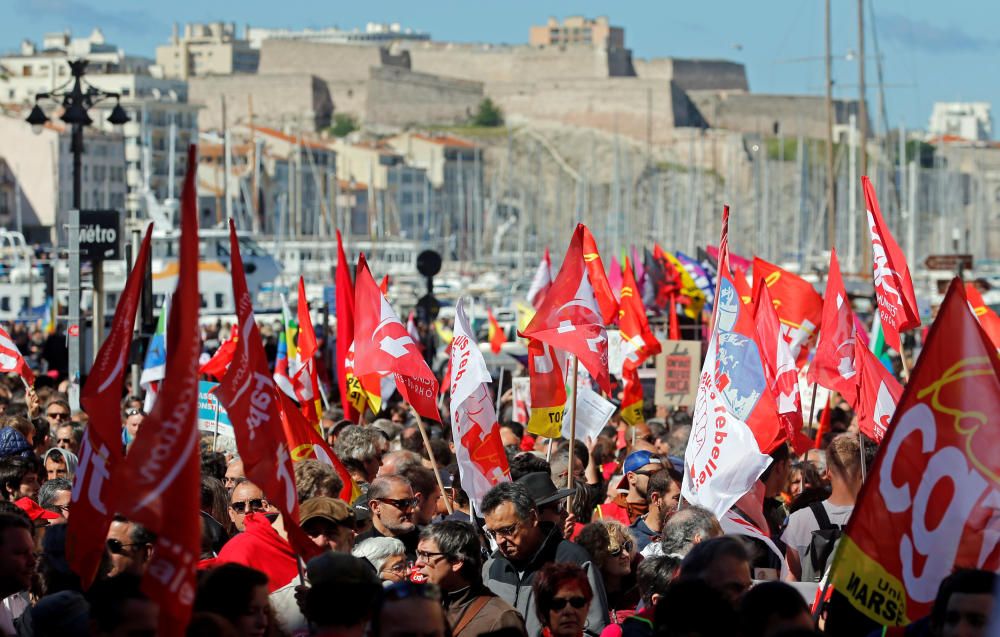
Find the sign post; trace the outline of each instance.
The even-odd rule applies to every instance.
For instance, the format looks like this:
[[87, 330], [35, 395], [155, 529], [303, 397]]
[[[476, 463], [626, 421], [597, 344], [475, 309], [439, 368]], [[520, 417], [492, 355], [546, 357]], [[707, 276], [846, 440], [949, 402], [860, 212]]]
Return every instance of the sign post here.
[[121, 260], [121, 214], [115, 210], [80, 210], [79, 213], [78, 236], [80, 256], [92, 263], [93, 293], [92, 323], [93, 327], [93, 346], [94, 356], [98, 352], [103, 339], [105, 310], [104, 302], [103, 260]]
[[80, 411], [80, 403], [81, 355], [80, 346], [80, 302], [81, 274], [79, 232], [80, 211], [76, 209], [69, 210], [68, 239], [69, 275], [68, 324], [67, 328], [68, 368], [69, 380], [68, 395], [71, 411]]

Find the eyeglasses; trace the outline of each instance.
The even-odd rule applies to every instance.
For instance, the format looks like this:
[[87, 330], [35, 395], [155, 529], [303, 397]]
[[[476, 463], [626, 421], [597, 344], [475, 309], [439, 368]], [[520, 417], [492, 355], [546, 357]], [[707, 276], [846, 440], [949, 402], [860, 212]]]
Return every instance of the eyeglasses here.
[[143, 416], [146, 414], [142, 410], [135, 408], [130, 408], [125, 411], [126, 418], [127, 417], [135, 416], [139, 415]]
[[509, 538], [516, 534], [521, 525], [520, 520], [508, 526], [493, 530], [493, 529], [484, 528], [485, 533], [492, 539], [495, 541], [501, 537]]
[[75, 442], [73, 438], [57, 438], [57, 443], [60, 444], [71, 444]]
[[[408, 564], [404, 561], [400, 561], [393, 565], [383, 569], [396, 574], [403, 574], [407, 572], [408, 568]], [[418, 555], [419, 558], [419, 552]]]
[[125, 544], [116, 539], [108, 539], [106, 542], [106, 546], [109, 552], [115, 555], [125, 555], [126, 553], [125, 549], [129, 547], [140, 546], [145, 546], [145, 543], [137, 543]]
[[71, 415], [67, 412], [47, 412], [46, 417], [50, 419], [63, 420], [69, 420]]
[[438, 556], [447, 557], [447, 554], [439, 552], [427, 552], [418, 550], [416, 553], [417, 561], [429, 564], [431, 559]]
[[551, 609], [555, 611], [560, 611], [565, 608], [567, 604], [576, 609], [582, 609], [587, 603], [586, 598], [578, 596], [567, 598], [557, 597], [553, 598], [550, 604]]
[[238, 514], [244, 514], [247, 510], [247, 504], [251, 512], [260, 512], [266, 510], [266, 500], [259, 498], [255, 498], [244, 501], [235, 501], [230, 503], [230, 507]]
[[386, 503], [391, 505], [402, 511], [406, 511], [415, 507], [418, 502], [417, 498], [396, 499], [380, 498], [375, 501]]
[[615, 547], [609, 549], [609, 553], [608, 553], [610, 557], [617, 557], [623, 553], [627, 554], [631, 554], [634, 547], [633, 541], [627, 540]]

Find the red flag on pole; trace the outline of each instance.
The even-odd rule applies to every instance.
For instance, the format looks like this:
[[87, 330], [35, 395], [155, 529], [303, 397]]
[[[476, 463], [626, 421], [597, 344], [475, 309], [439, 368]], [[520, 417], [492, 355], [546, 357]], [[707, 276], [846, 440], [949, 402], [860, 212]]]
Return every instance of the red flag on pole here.
[[763, 280], [773, 301], [774, 309], [781, 324], [783, 337], [790, 347], [793, 357], [804, 362], [808, 342], [816, 332], [821, 321], [823, 306], [823, 298], [816, 292], [811, 283], [798, 276], [760, 258], [755, 256], [753, 263], [753, 276], [755, 282]]
[[2, 328], [0, 328], [0, 373], [17, 373], [28, 387], [33, 386], [35, 377], [32, 371], [23, 358], [16, 345], [13, 341], [8, 333]]
[[803, 421], [798, 379], [798, 371], [788, 343], [782, 337], [782, 328], [775, 310], [767, 285], [762, 279], [758, 279], [754, 311], [754, 320], [761, 349], [761, 357], [769, 389], [777, 407], [777, 416], [784, 429], [788, 439], [797, 454], [802, 454], [808, 449], [812, 441], [801, 433]]
[[238, 323], [243, 334], [228, 370], [215, 392], [234, 425], [237, 446], [247, 478], [261, 489], [282, 515], [289, 543], [305, 560], [318, 553], [319, 549], [301, 529], [298, 523], [298, 503], [292, 457], [285, 439], [281, 416], [281, 405], [272, 376], [268, 372], [268, 365], [252, 306], [234, 223], [230, 219], [231, 268]]
[[210, 375], [218, 379], [222, 378], [232, 360], [238, 340], [238, 325], [233, 325], [231, 329], [229, 338], [222, 343], [210, 359], [199, 368], [199, 375]]
[[835, 249], [831, 253], [829, 269], [817, 347], [809, 368], [809, 379], [811, 383], [818, 383], [822, 386], [837, 392], [852, 405], [857, 405], [857, 371], [855, 367], [855, 349], [858, 345], [856, 321], [842, 278]]
[[[523, 332], [523, 336], [539, 340], [553, 347], [574, 354], [606, 393], [610, 393], [610, 379], [608, 369], [608, 343], [604, 320], [594, 289], [605, 289], [611, 294], [602, 268], [599, 276], [604, 280], [595, 287], [591, 281], [591, 269], [585, 261], [585, 240], [589, 233], [583, 225], [579, 224], [574, 233], [562, 265], [542, 305]], [[591, 256], [591, 262], [596, 262], [596, 257]]]
[[595, 240], [589, 230], [582, 224], [578, 225], [582, 229], [583, 251], [583, 258], [586, 265], [591, 285], [601, 313], [601, 317], [605, 325], [613, 324], [617, 320], [618, 312], [618, 302], [612, 290]]
[[110, 332], [101, 347], [82, 392], [81, 403], [91, 420], [84, 430], [79, 463], [73, 482], [72, 504], [73, 514], [68, 523], [66, 543], [67, 561], [80, 578], [83, 588], [88, 589], [95, 577], [102, 559], [109, 526], [114, 513], [108, 478], [115, 474], [124, 457], [122, 453], [120, 403], [133, 336], [136, 312], [139, 305], [144, 279], [145, 264], [149, 258], [152, 225], [150, 223], [116, 308]]
[[361, 491], [342, 462], [317, 432], [304, 418], [292, 399], [282, 392], [277, 392], [281, 402], [280, 408], [283, 431], [290, 450], [291, 460], [295, 462], [307, 459], [315, 459], [332, 467], [338, 475], [344, 485], [338, 497], [348, 503], [352, 503], [361, 493]]
[[[352, 372], [345, 367], [345, 362], [354, 339], [354, 286], [352, 282], [347, 259], [344, 251], [340, 230], [337, 231], [338, 259], [335, 275], [335, 291], [337, 328], [336, 341], [336, 370], [341, 401], [344, 412], [344, 418], [353, 422], [359, 422], [360, 412], [356, 400], [352, 400], [352, 391], [356, 399], [362, 396], [360, 385]], [[360, 402], [362, 410], [365, 402]]]
[[877, 443], [881, 441], [903, 392], [903, 388], [871, 351], [864, 347], [855, 347], [855, 368], [858, 372], [857, 381], [857, 391], [858, 401], [854, 406], [857, 413], [859, 430]]
[[382, 294], [386, 296], [388, 295], [388, 290], [390, 281], [388, 273], [383, 277], [379, 285], [379, 288]]
[[545, 342], [529, 337], [527, 344], [528, 357], [530, 409], [528, 424], [529, 433], [550, 438], [559, 438], [562, 434], [562, 419], [567, 399], [564, 358]]
[[649, 357], [659, 354], [662, 348], [660, 343], [650, 328], [646, 312], [636, 280], [628, 259], [626, 258], [623, 273], [623, 282], [619, 307], [619, 317], [618, 321], [621, 336], [629, 346], [629, 352], [626, 356], [626, 364], [639, 365]]
[[198, 215], [195, 179], [197, 165], [196, 146], [191, 144], [182, 194], [178, 281], [168, 319], [168, 342], [172, 345], [167, 353], [166, 370], [156, 402], [134, 441], [126, 461], [120, 464], [112, 480], [115, 503], [111, 509], [144, 526], [157, 536], [155, 547], [142, 581], [143, 591], [159, 604], [159, 635], [184, 635], [194, 598], [197, 562], [201, 551], [199, 432], [197, 428], [199, 335], [198, 320], [200, 301], [198, 286]]
[[293, 379], [295, 388], [301, 388], [299, 396], [301, 413], [312, 426], [318, 428], [322, 411], [320, 396], [316, 357], [318, 345], [308, 305], [303, 278], [300, 276], [298, 289], [297, 308], [298, 329], [296, 353], [299, 359], [298, 370]]
[[547, 247], [542, 258], [537, 268], [527, 294], [527, 300], [536, 310], [540, 308], [543, 300], [548, 291], [551, 287], [553, 279], [550, 255]]
[[886, 344], [897, 351], [901, 348], [900, 333], [920, 325], [919, 315], [912, 282], [904, 254], [892, 236], [881, 214], [874, 189], [868, 177], [863, 175], [862, 180], [866, 202], [868, 223], [872, 241], [874, 281], [875, 291]]
[[384, 295], [379, 290], [368, 268], [365, 258], [361, 254], [357, 267], [355, 294], [355, 352], [354, 365], [355, 373], [363, 379], [367, 377], [393, 375], [396, 386], [403, 398], [424, 418], [440, 422], [440, 416], [436, 402], [438, 387], [438, 381], [424, 360], [417, 345], [411, 337]]
[[831, 573], [832, 584], [859, 611], [882, 625], [905, 625], [929, 615], [942, 580], [957, 569], [970, 568], [994, 572], [1000, 569], [997, 516], [1000, 485], [1000, 432], [994, 418], [1000, 411], [1000, 381], [996, 349], [971, 315], [960, 281], [956, 278], [951, 284], [884, 439], [862, 489], [840, 544]]
[[488, 320], [488, 340], [490, 344], [491, 350], [495, 355], [501, 352], [503, 344], [507, 341], [503, 330], [491, 310], [487, 308]]

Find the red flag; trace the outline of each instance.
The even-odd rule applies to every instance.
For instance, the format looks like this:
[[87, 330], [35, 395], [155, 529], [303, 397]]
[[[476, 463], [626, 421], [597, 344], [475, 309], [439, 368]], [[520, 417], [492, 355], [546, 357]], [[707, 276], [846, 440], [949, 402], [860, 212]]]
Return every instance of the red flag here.
[[855, 349], [858, 345], [856, 321], [842, 278], [835, 249], [831, 253], [830, 263], [817, 348], [809, 367], [809, 381], [837, 392], [847, 400], [852, 406], [857, 404], [857, 371], [855, 367]]
[[[590, 268], [585, 262], [585, 239], [590, 233], [580, 223], [574, 233], [562, 265], [541, 307], [521, 335], [542, 341], [551, 346], [574, 354], [606, 393], [610, 393], [610, 379], [608, 369], [608, 343], [604, 320], [590, 278]], [[603, 287], [610, 291], [602, 271]], [[590, 262], [595, 262], [593, 255]]]
[[247, 478], [261, 489], [282, 515], [289, 542], [305, 560], [318, 553], [319, 549], [301, 529], [298, 523], [298, 503], [292, 457], [285, 439], [281, 416], [281, 405], [272, 376], [268, 372], [268, 364], [255, 318], [234, 224], [230, 219], [231, 268], [238, 323], [244, 336], [237, 347], [231, 364], [215, 393], [234, 424], [237, 445]]
[[857, 383], [858, 402], [855, 406], [860, 431], [875, 441], [880, 443], [903, 392], [902, 387], [872, 352], [865, 347], [855, 347], [855, 368], [858, 372]]
[[807, 351], [807, 343], [816, 332], [821, 321], [823, 309], [823, 299], [808, 281], [773, 264], [756, 257], [753, 263], [753, 276], [755, 282], [763, 280], [766, 284], [782, 327], [783, 337], [790, 347], [793, 357], [804, 362]]
[[16, 345], [12, 340], [9, 334], [2, 328], [0, 328], [0, 373], [17, 373], [28, 387], [33, 386], [35, 377], [32, 371], [23, 358]]
[[551, 261], [548, 248], [546, 248], [542, 259], [537, 268], [527, 294], [527, 300], [536, 310], [540, 308], [545, 296], [551, 287], [553, 279], [551, 269]]
[[171, 306], [168, 324], [166, 372], [156, 402], [139, 431], [127, 458], [112, 478], [115, 505], [111, 509], [144, 526], [158, 537], [142, 583], [143, 591], [159, 604], [159, 635], [184, 635], [194, 598], [196, 581], [196, 567], [201, 550], [199, 433], [197, 428], [198, 390], [198, 360], [200, 352], [198, 270], [199, 251], [197, 199], [195, 181], [197, 163], [196, 146], [190, 145], [187, 169], [182, 192], [178, 282]]
[[322, 411], [321, 404], [316, 359], [318, 345], [308, 305], [303, 279], [300, 275], [298, 290], [297, 309], [298, 328], [297, 345], [296, 349], [299, 360], [298, 370], [293, 378], [295, 387], [302, 387], [299, 397], [301, 413], [312, 426], [318, 428]]
[[752, 290], [749, 283], [748, 283], [746, 274], [744, 270], [738, 267], [733, 270], [732, 278], [734, 286], [741, 301], [745, 304], [751, 304], [752, 300]]
[[1000, 381], [996, 349], [971, 314], [959, 279], [951, 284], [875, 460], [863, 486], [832, 566], [832, 583], [861, 612], [882, 625], [905, 625], [929, 614], [943, 578], [958, 569], [969, 568], [996, 572], [1000, 567], [998, 520], [1000, 477], [1000, 434], [994, 415], [1000, 412]]
[[602, 319], [605, 325], [613, 324], [617, 320], [618, 308], [618, 303], [609, 283], [596, 242], [589, 230], [583, 224], [579, 224], [578, 228], [582, 228], [583, 240], [583, 258], [585, 262], [593, 291], [600, 309]]
[[832, 402], [832, 394], [828, 394], [826, 403], [820, 417], [820, 421], [817, 427], [813, 449], [821, 449], [823, 444], [823, 437], [826, 432], [830, 430], [830, 426]]
[[798, 371], [789, 346], [782, 337], [780, 324], [767, 285], [760, 278], [757, 283], [757, 296], [754, 308], [754, 318], [763, 366], [769, 389], [777, 407], [777, 416], [797, 454], [804, 453], [812, 441], [801, 436], [803, 421], [798, 381]]
[[379, 285], [379, 288], [382, 294], [386, 296], [388, 295], [388, 288], [390, 283], [388, 274], [383, 276], [383, 277]]
[[637, 366], [649, 357], [660, 353], [662, 348], [660, 343], [650, 328], [640, 292], [628, 259], [626, 257], [623, 275], [618, 321], [621, 337], [628, 343], [630, 352], [626, 355], [626, 364]]
[[354, 370], [359, 377], [393, 374], [396, 386], [402, 396], [421, 417], [440, 422], [440, 416], [436, 402], [438, 382], [421, 355], [420, 351], [386, 298], [378, 289], [362, 254], [357, 267], [355, 298], [355, 347]]
[[896, 243], [882, 217], [873, 186], [867, 176], [863, 176], [862, 181], [866, 202], [868, 223], [872, 240], [874, 281], [876, 295], [886, 344], [899, 352], [901, 347], [900, 334], [907, 330], [920, 325], [919, 315], [911, 278], [903, 252]]
[[[340, 395], [344, 413], [344, 418], [353, 422], [359, 422], [360, 410], [357, 405], [358, 400], [352, 400], [352, 393], [358, 398], [362, 397], [363, 393], [357, 380], [351, 372], [345, 368], [345, 362], [348, 358], [348, 352], [354, 340], [354, 287], [352, 283], [347, 260], [343, 247], [340, 231], [337, 230], [338, 258], [335, 276], [336, 315], [337, 327], [336, 350], [336, 370]], [[360, 407], [363, 409], [363, 400]]]
[[238, 325], [233, 325], [231, 329], [229, 338], [222, 343], [210, 359], [199, 368], [198, 375], [211, 375], [218, 379], [223, 377], [228, 367], [232, 360], [238, 340]]
[[308, 459], [315, 459], [334, 468], [344, 485], [338, 497], [349, 504], [362, 493], [344, 465], [315, 429], [304, 418], [294, 401], [283, 392], [276, 392], [280, 398], [280, 409], [283, 432], [289, 448], [292, 462]]
[[502, 346], [506, 341], [506, 337], [503, 330], [490, 309], [487, 309], [489, 326], [488, 327], [488, 339], [493, 353], [498, 354], [502, 351]]
[[620, 412], [622, 420], [630, 425], [634, 425], [645, 422], [643, 413], [644, 401], [643, 391], [637, 368], [627, 362], [623, 367], [622, 379], [624, 383]]
[[527, 344], [530, 387], [529, 391], [530, 401], [530, 414], [528, 422], [528, 433], [553, 438], [561, 437], [563, 413], [567, 399], [565, 380], [565, 364], [563, 358], [550, 345], [529, 337]]
[[1000, 318], [984, 301], [978, 289], [971, 283], [966, 283], [966, 293], [973, 311], [983, 329], [990, 339], [992, 343], [1000, 349]]
[[73, 515], [68, 523], [66, 543], [67, 560], [72, 570], [78, 574], [84, 589], [89, 588], [96, 575], [103, 556], [107, 533], [113, 514], [111, 489], [106, 487], [108, 478], [115, 474], [124, 457], [122, 451], [120, 405], [137, 312], [144, 280], [144, 264], [148, 261], [152, 228], [151, 223], [147, 230], [132, 270], [117, 305], [109, 334], [102, 344], [81, 395], [81, 404], [90, 417], [89, 424], [84, 430], [79, 463], [73, 483], [72, 503]]

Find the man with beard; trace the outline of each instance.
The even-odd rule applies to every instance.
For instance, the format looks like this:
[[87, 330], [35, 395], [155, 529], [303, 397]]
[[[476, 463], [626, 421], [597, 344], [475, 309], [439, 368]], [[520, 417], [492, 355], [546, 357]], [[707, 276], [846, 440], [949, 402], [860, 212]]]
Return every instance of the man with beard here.
[[623, 466], [623, 476], [618, 485], [618, 489], [629, 489], [626, 498], [626, 511], [629, 524], [634, 524], [636, 520], [648, 512], [648, 490], [650, 477], [664, 468], [660, 458], [648, 450], [640, 450], [632, 453], [627, 456]]
[[680, 482], [671, 471], [661, 470], [649, 476], [647, 485], [648, 511], [644, 516], [637, 517], [630, 527], [636, 539], [636, 547], [638, 551], [643, 550], [649, 543], [659, 540], [665, 518], [668, 513], [676, 511], [681, 489]]
[[401, 540], [406, 548], [407, 561], [415, 561], [417, 545], [419, 540], [419, 531], [414, 521], [414, 517], [418, 502], [409, 480], [399, 475], [380, 476], [372, 481], [368, 493], [368, 505], [371, 513], [373, 526], [370, 530], [358, 536], [355, 543], [359, 544], [372, 537], [393, 537]]

